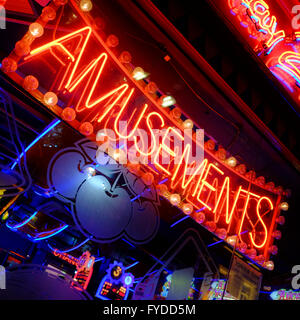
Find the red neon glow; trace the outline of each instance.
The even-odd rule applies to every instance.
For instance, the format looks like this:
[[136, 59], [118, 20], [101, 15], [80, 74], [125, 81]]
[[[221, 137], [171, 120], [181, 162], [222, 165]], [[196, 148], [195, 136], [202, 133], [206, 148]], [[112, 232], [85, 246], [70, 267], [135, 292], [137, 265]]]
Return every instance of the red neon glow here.
[[[247, 31], [251, 39], [248, 40], [252, 48], [260, 57], [275, 76], [285, 87], [296, 102], [298, 104], [300, 78], [299, 67], [300, 60], [299, 57], [299, 47], [298, 42], [300, 38], [300, 32], [291, 32], [291, 27], [294, 21], [290, 21], [285, 31], [278, 26], [278, 17], [274, 14], [275, 4], [273, 10], [270, 7], [274, 2], [251, 0], [228, 0], [227, 4], [230, 9], [231, 14], [235, 15], [240, 26], [247, 27]], [[290, 9], [292, 14], [292, 6]]]
[[[201, 163], [189, 162], [192, 152], [192, 144], [186, 144], [181, 155], [173, 144], [175, 139], [183, 143], [185, 139], [179, 124], [156, 104], [152, 101], [135, 104], [134, 98], [141, 92], [135, 88], [135, 84], [128, 81], [113, 82], [109, 80], [110, 74], [105, 70], [112, 70], [108, 65], [111, 61], [110, 53], [102, 46], [94, 59], [89, 58], [87, 46], [94, 40], [91, 36], [92, 31], [91, 27], [85, 27], [33, 50], [27, 59], [27, 63], [39, 55], [47, 52], [64, 68], [59, 80], [59, 89], [66, 89], [67, 93], [62, 90], [61, 96], [73, 93], [73, 97], [69, 105], [74, 105], [78, 115], [78, 120], [94, 116], [92, 122], [104, 129], [113, 129], [116, 139], [133, 143], [137, 152], [145, 157], [154, 156], [155, 171], [151, 166], [144, 165], [143, 170], [155, 173], [156, 184], [167, 176], [168, 180], [166, 184], [174, 193], [178, 193], [184, 200], [203, 212], [217, 227], [227, 229], [228, 235], [238, 234], [241, 238], [241, 233], [247, 228], [249, 233], [243, 237], [243, 241], [252, 248], [263, 249], [266, 245], [269, 233], [273, 233], [274, 226], [269, 223], [274, 212], [273, 198], [265, 196], [272, 193], [262, 189], [262, 195], [246, 190], [249, 182], [246, 178], [223, 165], [221, 161], [207, 151], [207, 156]], [[284, 35], [281, 30], [277, 31], [276, 17], [271, 16], [268, 5], [262, 1], [245, 1], [251, 8], [250, 12], [257, 17], [256, 22], [263, 31], [268, 35], [266, 44], [269, 48]], [[153, 142], [150, 148], [145, 147], [146, 143], [142, 138], [138, 141], [135, 135], [141, 127], [145, 128]], [[166, 130], [159, 143], [155, 138], [154, 123], [158, 123], [158, 128]], [[282, 58], [283, 64], [292, 66], [295, 60], [287, 55]], [[73, 53], [66, 44], [74, 40], [79, 40]], [[121, 130], [118, 126], [121, 120], [127, 120], [127, 128]], [[162, 160], [166, 155], [172, 159], [167, 165]], [[266, 204], [269, 209], [267, 213], [262, 211]], [[121, 76], [115, 78], [123, 79], [124, 75], [118, 70]], [[257, 203], [256, 210], [253, 210], [253, 202]], [[89, 275], [83, 275], [84, 280], [88, 279]], [[89, 116], [92, 108], [93, 115]], [[61, 59], [61, 54], [66, 59]], [[104, 86], [108, 82], [108, 88]], [[139, 97], [139, 101], [144, 100]]]
[[78, 262], [78, 259], [66, 253], [61, 253], [56, 250], [56, 249], [53, 251], [53, 255], [60, 258], [61, 259], [75, 266], [77, 266]]
[[137, 151], [144, 156], [148, 156], [152, 155], [155, 150], [157, 150], [157, 146], [155, 134], [152, 129], [153, 129], [150, 119], [152, 117], [156, 116], [161, 122], [161, 128], [163, 128], [165, 124], [164, 119], [159, 113], [155, 112], [152, 112], [147, 115], [146, 120], [147, 126], [151, 135], [152, 139], [150, 140], [153, 141], [153, 146], [152, 150], [147, 153], [139, 149], [137, 139], [138, 138], [134, 137], [134, 141], [135, 145]]
[[219, 221], [220, 216], [217, 216], [217, 211], [225, 189], [226, 187], [226, 193], [223, 202], [222, 206], [226, 203], [225, 215], [226, 223], [230, 224], [232, 217], [234, 213], [234, 209], [236, 208], [236, 205], [240, 195], [242, 189], [241, 185], [238, 189], [235, 196], [231, 211], [229, 213], [230, 193], [230, 179], [231, 178], [227, 177], [225, 179], [218, 198], [216, 205], [213, 211], [215, 215], [215, 222]]
[[257, 248], [262, 248], [265, 246], [268, 236], [268, 231], [266, 226], [263, 220], [260, 212], [261, 206], [262, 201], [266, 201], [269, 205], [270, 209], [268, 210], [270, 211], [274, 209], [273, 204], [269, 198], [267, 197], [261, 197], [258, 201], [256, 209], [256, 212], [260, 222], [262, 225], [264, 229], [264, 232], [265, 236], [263, 241], [259, 246], [254, 240], [254, 236], [253, 238], [252, 232], [249, 233], [252, 244]]
[[201, 185], [199, 191], [198, 190], [197, 200], [201, 203], [207, 208], [211, 211], [212, 209], [211, 207], [200, 199], [200, 196], [202, 192], [204, 187], [206, 187], [210, 189], [211, 191], [216, 192], [216, 188], [214, 188], [211, 184], [207, 182], [208, 175], [212, 174], [209, 169], [213, 169], [222, 175], [224, 175], [224, 172], [214, 165], [215, 164], [210, 163], [202, 180], [201, 181]]
[[300, 72], [299, 68], [300, 62], [300, 53], [290, 51], [286, 51], [279, 56], [278, 62], [281, 66], [283, 70], [284, 70], [289, 74], [298, 82], [300, 82]]
[[250, 12], [250, 17], [255, 21], [253, 22], [258, 24], [258, 30], [266, 34], [267, 41], [265, 42], [267, 49], [273, 46], [275, 42], [285, 38], [285, 31], [281, 30], [277, 31], [277, 18], [273, 15], [270, 14], [269, 7], [265, 1], [256, 1], [242, 0], [247, 5]]

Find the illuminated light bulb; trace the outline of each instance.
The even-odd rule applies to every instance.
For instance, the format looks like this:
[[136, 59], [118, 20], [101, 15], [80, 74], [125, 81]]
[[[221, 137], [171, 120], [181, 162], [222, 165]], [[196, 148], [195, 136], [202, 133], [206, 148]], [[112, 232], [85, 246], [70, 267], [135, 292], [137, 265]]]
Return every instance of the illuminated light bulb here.
[[95, 176], [96, 175], [96, 171], [92, 166], [91, 168], [90, 166], [86, 168], [85, 171], [88, 175], [90, 177]]
[[161, 185], [157, 185], [156, 190], [157, 188], [158, 193], [163, 196], [167, 196], [168, 194], [168, 187], [164, 184], [159, 184]]
[[108, 36], [106, 40], [106, 44], [109, 45], [107, 46], [113, 48], [118, 46], [119, 45], [119, 41], [118, 37], [112, 34]]
[[181, 117], [182, 113], [180, 109], [181, 108], [176, 107], [175, 108], [171, 110], [171, 115], [172, 115], [174, 119], [179, 120]]
[[278, 240], [280, 240], [282, 236], [282, 234], [280, 230], [276, 230], [272, 233], [272, 237], [273, 237]]
[[80, 9], [84, 12], [88, 12], [92, 10], [93, 6], [92, 2], [89, 0], [81, 0], [80, 3]]
[[23, 81], [23, 88], [28, 91], [32, 91], [37, 89], [39, 86], [39, 82], [36, 77], [32, 76], [33, 75], [29, 75], [25, 77]]
[[256, 249], [252, 248], [247, 250], [246, 251], [246, 255], [247, 255], [252, 259], [254, 259], [255, 258], [257, 254]]
[[255, 183], [261, 186], [264, 186], [265, 184], [265, 178], [263, 176], [259, 176], [261, 177], [256, 178]]
[[285, 217], [283, 216], [279, 216], [278, 218], [277, 216], [276, 223], [278, 223], [280, 225], [284, 225], [285, 223]]
[[2, 60], [2, 70], [7, 73], [11, 72], [15, 72], [16, 71], [18, 66], [16, 61], [14, 59], [7, 57]]
[[132, 276], [126, 276], [124, 280], [125, 285], [130, 286], [132, 284], [133, 280]]
[[247, 171], [246, 165], [242, 164], [238, 164], [240, 165], [236, 166], [235, 170], [240, 174], [242, 175], [246, 175], [245, 174]]
[[278, 247], [275, 245], [273, 245], [269, 247], [268, 252], [273, 255], [277, 255], [278, 253]]
[[248, 171], [245, 175], [245, 176], [248, 180], [253, 181], [256, 179], [256, 172], [252, 170]]
[[237, 161], [235, 157], [230, 157], [226, 160], [226, 164], [231, 167], [233, 168], [234, 167], [237, 165]]
[[270, 191], [273, 191], [275, 187], [275, 186], [274, 182], [268, 182], [267, 184], [266, 182], [265, 188]]
[[54, 0], [54, 4], [57, 6], [61, 6], [67, 4], [68, 0]]
[[237, 250], [241, 252], [241, 253], [245, 253], [247, 249], [247, 244], [244, 242], [240, 242], [239, 244], [238, 242], [237, 249]]
[[80, 133], [86, 136], [90, 136], [93, 132], [94, 129], [93, 126], [90, 122], [84, 122], [80, 125], [79, 129]]
[[46, 7], [42, 10], [42, 14], [41, 16], [43, 20], [47, 22], [50, 21], [54, 20], [56, 17], [56, 12], [52, 7], [48, 6]]
[[214, 232], [216, 229], [216, 223], [213, 221], [206, 221], [204, 224], [204, 225], [210, 232]]
[[160, 97], [158, 101], [159, 105], [160, 105], [164, 108], [170, 107], [171, 106], [177, 103], [176, 102], [176, 101], [174, 97], [168, 95], [164, 95]]
[[193, 129], [194, 124], [192, 120], [188, 119], [184, 121], [183, 124], [184, 129]]
[[195, 218], [196, 222], [201, 224], [205, 222], [205, 214], [203, 212], [199, 212], [197, 213]]
[[216, 229], [215, 233], [220, 239], [224, 240], [227, 236], [227, 232], [225, 228], [220, 228]]
[[150, 81], [152, 82], [149, 82], [145, 88], [145, 91], [150, 94], [155, 94], [157, 92], [158, 88], [156, 84], [157, 83]]
[[127, 51], [123, 51], [120, 55], [119, 57], [119, 61], [122, 63], [126, 64], [131, 62], [132, 58], [131, 54]]
[[21, 41], [16, 42], [15, 47], [15, 51], [16, 55], [18, 55], [20, 57], [27, 55], [30, 53], [30, 48], [29, 44], [25, 41], [23, 40], [19, 40]]
[[225, 161], [226, 159], [226, 151], [223, 147], [219, 147], [215, 154], [217, 158], [221, 160], [221, 161]]
[[136, 81], [141, 80], [147, 78], [149, 75], [149, 73], [146, 73], [141, 67], [137, 67], [133, 70], [132, 75], [132, 76]]
[[181, 198], [179, 194], [172, 194], [169, 199], [169, 200], [171, 203], [171, 204], [175, 206], [179, 205], [179, 204], [181, 200]]
[[75, 120], [76, 116], [76, 111], [72, 108], [70, 107], [66, 107], [62, 112], [61, 116], [63, 120], [67, 121], [71, 121]]
[[264, 262], [266, 263], [264, 264], [266, 269], [270, 270], [271, 271], [275, 270], [274, 269], [274, 262], [272, 261], [266, 261], [268, 262]]
[[183, 212], [188, 215], [189, 215], [193, 212], [193, 208], [194, 209], [192, 204], [188, 203], [185, 203], [182, 207]]
[[36, 38], [41, 37], [43, 35], [44, 31], [44, 29], [42, 25], [38, 23], [34, 22], [36, 23], [32, 23], [29, 27], [29, 31], [32, 36]]
[[228, 238], [227, 236], [226, 242], [230, 245], [234, 247], [236, 245], [237, 241], [237, 236], [229, 236]]
[[289, 204], [286, 202], [281, 202], [279, 206], [280, 210], [284, 211], [288, 211], [289, 207]]
[[215, 150], [215, 143], [214, 141], [210, 139], [211, 140], [206, 141], [204, 144], [205, 149], [212, 151]]
[[52, 92], [47, 92], [44, 96], [44, 101], [47, 105], [51, 106], [55, 106], [57, 104], [58, 100], [58, 98], [56, 94]]
[[152, 185], [154, 181], [154, 177], [152, 173], [148, 172], [148, 173], [143, 174], [141, 178], [142, 178], [143, 182], [148, 186]]

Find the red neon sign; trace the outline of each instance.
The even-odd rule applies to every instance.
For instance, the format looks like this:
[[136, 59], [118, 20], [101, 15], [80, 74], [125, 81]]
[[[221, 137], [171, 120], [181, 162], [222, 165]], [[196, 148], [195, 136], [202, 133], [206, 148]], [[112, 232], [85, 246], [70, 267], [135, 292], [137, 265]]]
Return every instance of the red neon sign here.
[[[279, 27], [277, 17], [274, 13], [274, 8], [270, 8], [268, 1], [246, 0], [228, 0], [228, 6], [232, 14], [235, 15], [240, 25], [246, 29], [250, 38], [248, 40], [253, 49], [257, 53], [277, 79], [283, 83], [294, 98], [298, 103], [298, 89], [300, 81], [299, 64], [300, 61], [297, 42], [300, 37], [300, 32], [292, 32], [292, 36], [287, 33], [291, 31], [286, 31]], [[287, 28], [290, 29], [291, 21]]]
[[95, 257], [91, 256], [90, 252], [86, 250], [78, 260], [77, 267], [76, 265], [77, 268], [72, 284], [78, 284], [81, 286], [79, 287], [76, 286], [74, 287], [80, 290], [82, 289], [86, 290], [90, 281], [93, 271], [93, 266], [95, 261]]
[[[233, 169], [217, 157], [217, 153], [205, 148], [205, 157], [202, 162], [189, 161], [194, 148], [198, 143], [191, 131], [190, 142], [184, 144], [182, 152], [174, 146], [174, 140], [184, 143], [187, 139], [183, 131], [182, 123], [159, 105], [156, 100], [143, 89], [144, 80], [134, 81], [124, 66], [110, 50], [102, 39], [85, 19], [86, 26], [46, 43], [43, 37], [24, 59], [20, 70], [25, 74], [34, 71], [42, 86], [56, 93], [60, 97], [62, 107], [46, 105], [60, 117], [64, 108], [72, 107], [76, 114], [76, 120], [69, 123], [77, 129], [83, 124], [88, 122], [94, 133], [88, 134], [90, 138], [98, 141], [97, 131], [101, 129], [112, 130], [114, 137], [107, 135], [107, 139], [124, 143], [126, 150], [133, 150], [145, 159], [153, 159], [153, 162], [143, 162], [141, 174], [151, 174], [153, 183], [158, 185], [159, 190], [165, 190], [160, 194], [172, 202], [171, 194], [180, 194], [180, 199], [176, 205], [184, 211], [186, 203], [192, 210], [188, 214], [197, 221], [199, 215], [205, 215], [206, 222], [216, 224], [216, 230], [223, 230], [228, 236], [237, 235], [241, 242], [250, 250], [256, 249], [257, 255], [265, 260], [269, 259], [269, 248], [273, 242], [272, 234], [276, 227], [276, 219], [279, 213], [278, 207], [281, 195], [258, 184], [252, 179], [252, 175], [244, 175]], [[261, 1], [257, 1], [255, 9], [260, 15], [259, 26], [269, 32], [268, 46], [272, 47], [283, 34], [275, 28], [275, 20], [269, 17], [269, 13], [261, 13]], [[140, 129], [144, 129], [148, 136], [154, 138], [151, 147], [145, 147], [146, 141], [137, 135]], [[127, 120], [126, 129], [119, 130], [120, 120]], [[156, 139], [157, 133], [156, 129], [165, 129], [159, 140]], [[16, 73], [10, 73], [11, 77], [17, 81], [23, 81]], [[36, 90], [31, 93], [40, 99], [41, 93]], [[164, 160], [167, 156], [171, 160], [165, 164]], [[160, 181], [166, 181], [163, 189]], [[129, 162], [128, 168], [135, 165]], [[49, 72], [45, 78], [45, 69]], [[77, 6], [72, 1], [75, 11]], [[13, 52], [11, 57], [15, 58]]]
[[55, 249], [53, 252], [53, 255], [75, 266], [77, 266], [78, 262], [79, 259], [76, 258], [66, 253], [60, 252], [59, 251]]

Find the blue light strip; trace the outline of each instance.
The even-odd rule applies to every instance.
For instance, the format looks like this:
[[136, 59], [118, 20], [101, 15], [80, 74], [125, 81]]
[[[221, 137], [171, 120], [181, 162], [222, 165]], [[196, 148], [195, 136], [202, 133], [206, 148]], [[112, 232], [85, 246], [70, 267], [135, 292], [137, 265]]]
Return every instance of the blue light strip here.
[[[150, 257], [151, 257], [156, 261], [162, 265], [162, 266], [166, 264], [165, 263], [154, 256], [148, 253]], [[169, 273], [171, 273], [171, 271], [166, 268], [163, 269], [165, 270]]]
[[143, 191], [143, 192], [132, 199], [130, 201], [132, 202], [136, 200], [142, 196], [145, 192], [150, 191], [152, 190], [149, 188]]
[[74, 247], [66, 250], [62, 250], [54, 249], [48, 242], [48, 246], [52, 251], [56, 251], [55, 250], [60, 253], [67, 253], [69, 252], [77, 249], [84, 244], [89, 241], [92, 237], [90, 237], [88, 238], [81, 243]]
[[[68, 228], [68, 225], [65, 225], [57, 229], [56, 230], [55, 232], [49, 235], [42, 237], [37, 238], [33, 238], [34, 241], [39, 241], [50, 238], [58, 234], [59, 233], [60, 233], [67, 228]], [[43, 233], [45, 233], [44, 231]]]
[[188, 216], [186, 216], [181, 219], [172, 224], [170, 227], [171, 228], [178, 224], [179, 223], [187, 219], [188, 218], [190, 217]]
[[[279, 75], [273, 70], [271, 70], [275, 68], [273, 67], [270, 68], [270, 69], [272, 73], [279, 81], [283, 82], [283, 86], [284, 84], [287, 88], [288, 89], [292, 92], [294, 92], [293, 88]], [[287, 71], [280, 66], [281, 65], [279, 65], [274, 66], [281, 69], [285, 72]]]
[[216, 242], [215, 242], [211, 244], [207, 245], [207, 247], [210, 247], [220, 243], [224, 241], [225, 240], [221, 240]]
[[141, 193], [140, 195], [138, 195], [129, 201], [131, 201], [132, 202], [136, 200], [141, 197]]
[[133, 267], [139, 263], [139, 261], [137, 261], [125, 268], [125, 270], [127, 270]]
[[266, 54], [269, 55], [278, 43], [284, 40], [284, 38], [281, 38], [276, 41], [274, 43], [271, 47]]
[[105, 259], [104, 257], [103, 257], [98, 259], [95, 259], [94, 263], [95, 262], [106, 260]]
[[136, 248], [136, 246], [135, 246], [131, 243], [123, 238], [122, 237], [122, 241], [123, 241], [132, 247]]
[[202, 211], [207, 208], [205, 207], [204, 207], [196, 211], [195, 212], [197, 213]]
[[299, 79], [290, 71], [284, 67], [278, 64], [277, 63], [276, 67], [283, 70], [283, 71], [287, 73], [292, 77], [293, 77], [298, 84], [299, 84]]
[[[226, 240], [219, 240], [219, 241], [212, 243], [206, 246], [209, 247], [210, 247], [223, 242]], [[243, 231], [240, 235], [244, 234], [248, 232], [248, 230], [244, 230], [246, 231]], [[233, 235], [236, 236], [238, 235]]]
[[34, 215], [35, 217], [36, 215], [38, 212], [39, 211], [35, 211], [31, 216], [21, 223], [14, 225], [16, 226], [9, 225], [6, 221], [6, 226], [11, 229], [15, 229], [19, 228], [23, 226], [33, 219]]
[[[25, 148], [25, 152], [26, 152], [34, 145], [43, 137], [49, 132], [57, 125], [62, 121], [57, 119], [53, 121], [55, 122], [51, 122], [37, 138], [35, 139]], [[16, 161], [15, 161], [11, 167], [12, 171], [14, 169], [17, 164], [24, 155], [23, 152], [22, 152]]]
[[165, 182], [169, 181], [168, 180], [168, 178], [167, 178], [163, 180], [158, 183], [159, 185], [164, 183]]

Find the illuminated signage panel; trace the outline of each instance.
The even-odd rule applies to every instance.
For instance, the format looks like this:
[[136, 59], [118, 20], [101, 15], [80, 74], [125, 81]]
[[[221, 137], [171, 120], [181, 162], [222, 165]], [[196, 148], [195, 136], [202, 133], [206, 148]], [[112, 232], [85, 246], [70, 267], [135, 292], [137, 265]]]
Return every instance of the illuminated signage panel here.
[[[226, 151], [220, 147], [216, 151], [212, 139], [203, 143], [203, 130], [196, 130], [191, 120], [182, 118], [180, 108], [167, 108], [176, 101], [172, 97], [159, 94], [154, 84], [141, 76], [144, 72], [135, 73], [127, 52], [122, 52], [118, 58], [112, 49], [117, 41], [115, 36], [109, 36], [105, 41], [94, 26], [92, 17], [79, 9], [75, 1], [71, 0], [70, 5], [80, 18], [75, 29], [54, 33], [42, 28], [46, 25], [44, 13], [18, 44], [9, 57], [3, 60], [3, 70], [52, 111], [80, 132], [98, 143], [100, 153], [104, 151], [117, 161], [142, 178], [146, 184], [157, 186], [158, 193], [222, 239], [232, 236], [237, 236], [239, 240], [239, 250], [253, 258], [258, 258], [262, 266], [269, 258], [276, 228], [282, 189], [271, 184], [266, 185], [263, 177], [256, 178], [253, 171], [248, 172], [243, 164], [236, 166], [236, 160], [232, 157], [227, 159]], [[274, 27], [264, 27], [270, 34], [268, 45], [271, 49], [284, 35]], [[30, 45], [30, 50], [21, 55], [18, 49], [23, 48], [26, 44]], [[55, 11], [59, 8], [53, 3], [48, 7]]]

